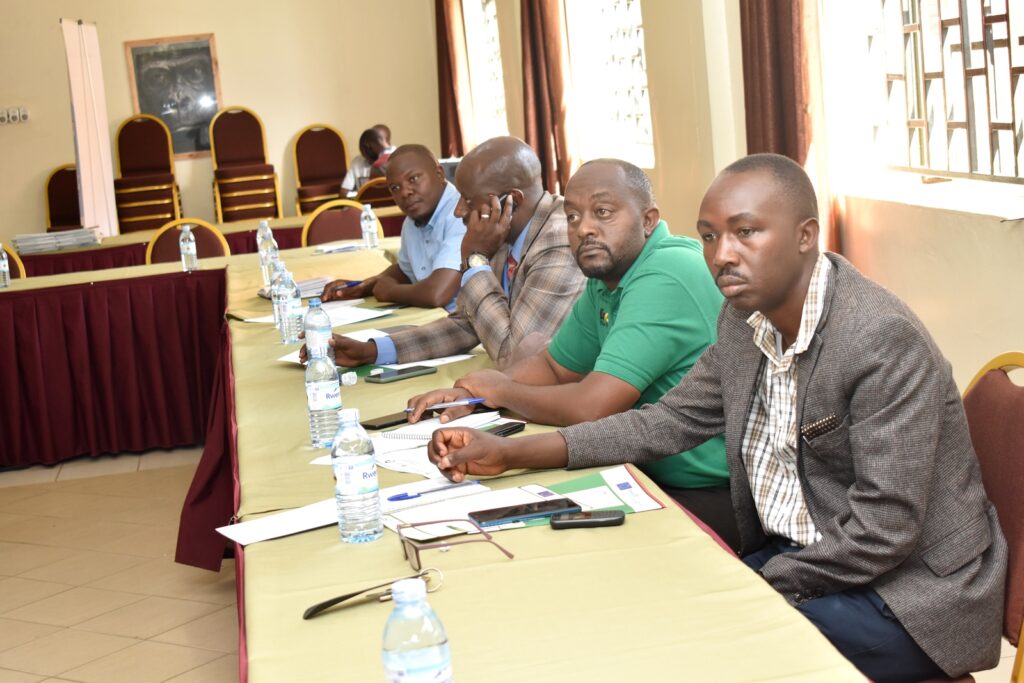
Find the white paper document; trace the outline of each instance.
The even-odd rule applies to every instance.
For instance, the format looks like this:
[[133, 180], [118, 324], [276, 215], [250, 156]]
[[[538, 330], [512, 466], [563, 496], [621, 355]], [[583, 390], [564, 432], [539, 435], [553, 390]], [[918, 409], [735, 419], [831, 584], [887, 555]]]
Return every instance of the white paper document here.
[[321, 254], [328, 253], [339, 253], [359, 250], [362, 244], [361, 241], [347, 240], [322, 244], [317, 247], [316, 252]]
[[[330, 318], [332, 327], [339, 327], [345, 325], [352, 324], [385, 316], [392, 313], [393, 309], [374, 309], [360, 308], [355, 305], [363, 300], [329, 302], [321, 306]], [[245, 318], [243, 322], [252, 323], [274, 323], [273, 314], [264, 316]], [[309, 307], [303, 307], [300, 311], [304, 317]]]
[[[286, 536], [331, 525], [337, 523], [337, 510], [335, 498], [330, 498], [306, 506], [280, 512], [257, 519], [221, 527], [216, 530], [231, 540], [244, 546], [252, 543]], [[485, 485], [477, 483], [457, 487], [446, 479], [440, 478], [385, 488], [380, 491], [382, 513], [399, 512], [404, 509], [484, 492], [490, 490]], [[409, 500], [389, 501], [389, 497], [401, 494], [413, 494], [421, 491], [430, 491]]]
[[[636, 512], [640, 512], [652, 510], [661, 509], [662, 505], [648, 495], [629, 472], [623, 464], [619, 466], [601, 471], [601, 475], [613, 493]], [[568, 493], [568, 497], [573, 497], [576, 493]]]
[[[389, 336], [388, 334], [380, 330], [374, 329], [368, 329], [349, 333], [344, 336], [363, 342], [376, 338]], [[277, 361], [301, 364], [299, 350], [295, 350], [277, 359]]]
[[380, 366], [389, 369], [402, 369], [407, 367], [420, 366], [424, 366], [435, 367], [447, 364], [458, 362], [472, 358], [473, 354], [460, 354], [450, 356], [407, 363], [397, 364], [391, 364]]

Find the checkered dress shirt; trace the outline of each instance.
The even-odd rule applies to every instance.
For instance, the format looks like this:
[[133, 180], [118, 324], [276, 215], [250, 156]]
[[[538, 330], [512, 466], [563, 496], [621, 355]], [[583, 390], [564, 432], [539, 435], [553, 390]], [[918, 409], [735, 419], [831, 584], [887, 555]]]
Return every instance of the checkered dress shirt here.
[[753, 341], [766, 357], [764, 374], [759, 383], [747, 424], [741, 450], [758, 514], [766, 533], [786, 538], [804, 547], [820, 539], [806, 504], [797, 471], [797, 357], [808, 348], [823, 311], [824, 300], [831, 264], [822, 252], [815, 264], [803, 307], [797, 340], [783, 352], [781, 335], [765, 316], [757, 311], [746, 320], [754, 331]]

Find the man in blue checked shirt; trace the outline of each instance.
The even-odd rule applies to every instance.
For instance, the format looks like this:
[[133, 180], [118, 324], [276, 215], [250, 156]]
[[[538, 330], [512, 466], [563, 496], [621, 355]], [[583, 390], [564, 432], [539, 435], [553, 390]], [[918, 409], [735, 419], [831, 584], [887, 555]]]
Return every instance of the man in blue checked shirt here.
[[389, 189], [398, 206], [406, 215], [401, 234], [401, 245], [397, 262], [378, 275], [365, 280], [359, 285], [348, 287], [344, 279], [327, 284], [322, 295], [323, 301], [357, 298], [372, 295], [380, 301], [401, 303], [425, 308], [443, 307], [450, 312], [455, 309], [455, 299], [460, 283], [461, 245], [467, 226], [453, 214], [460, 194], [446, 179], [434, 155], [423, 145], [410, 144], [399, 147], [391, 154], [386, 175]]

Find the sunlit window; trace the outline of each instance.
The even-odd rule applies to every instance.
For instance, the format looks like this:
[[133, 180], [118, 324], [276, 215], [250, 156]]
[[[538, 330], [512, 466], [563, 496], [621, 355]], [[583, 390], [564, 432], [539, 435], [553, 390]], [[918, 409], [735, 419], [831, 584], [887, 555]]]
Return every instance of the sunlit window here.
[[622, 158], [644, 168], [654, 168], [654, 151], [640, 0], [565, 0], [572, 82], [575, 132], [579, 154], [582, 160], [604, 157]]
[[866, 25], [867, 65], [876, 84], [866, 92], [865, 112], [869, 119], [878, 156], [894, 167], [924, 170], [932, 174], [1021, 181], [1024, 177], [1021, 143], [1024, 126], [1024, 89], [1020, 80], [1024, 70], [1024, 0], [873, 0], [862, 2], [860, 9], [869, 19]]
[[469, 66], [471, 96], [473, 109], [471, 143], [476, 144], [492, 137], [508, 134], [504, 84], [495, 0], [463, 0], [462, 4]]

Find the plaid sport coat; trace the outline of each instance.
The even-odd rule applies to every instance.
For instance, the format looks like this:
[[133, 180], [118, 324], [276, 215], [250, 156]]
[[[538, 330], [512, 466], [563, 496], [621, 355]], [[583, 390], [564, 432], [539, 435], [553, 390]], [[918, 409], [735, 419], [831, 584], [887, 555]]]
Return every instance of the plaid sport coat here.
[[[898, 297], [864, 277], [843, 257], [827, 253], [833, 265], [825, 297], [825, 307], [809, 348], [798, 357], [797, 420], [799, 430], [797, 463], [801, 486], [812, 518], [822, 538], [798, 551], [773, 557], [759, 572], [792, 605], [861, 585], [871, 585], [927, 655], [951, 676], [994, 667], [999, 660], [1007, 549], [994, 507], [986, 498], [962, 403], [949, 366], [920, 320]], [[754, 344], [746, 314], [725, 302], [719, 317], [718, 338], [680, 383], [653, 405], [560, 430], [568, 445], [570, 468], [626, 462], [647, 462], [691, 448], [724, 431], [732, 497], [744, 554], [756, 551], [765, 541], [740, 450], [764, 356]]]
[[402, 363], [464, 353], [481, 343], [499, 368], [506, 366], [516, 348], [527, 334], [538, 333], [549, 339], [559, 327], [582, 291], [586, 281], [569, 247], [562, 197], [544, 193], [528, 226], [522, 255], [508, 297], [501, 286], [501, 275], [505, 267], [510, 245], [503, 244], [491, 260], [491, 270], [478, 273], [469, 279], [458, 294], [456, 311], [447, 317], [416, 328], [395, 333], [392, 337], [397, 353], [398, 362]]

